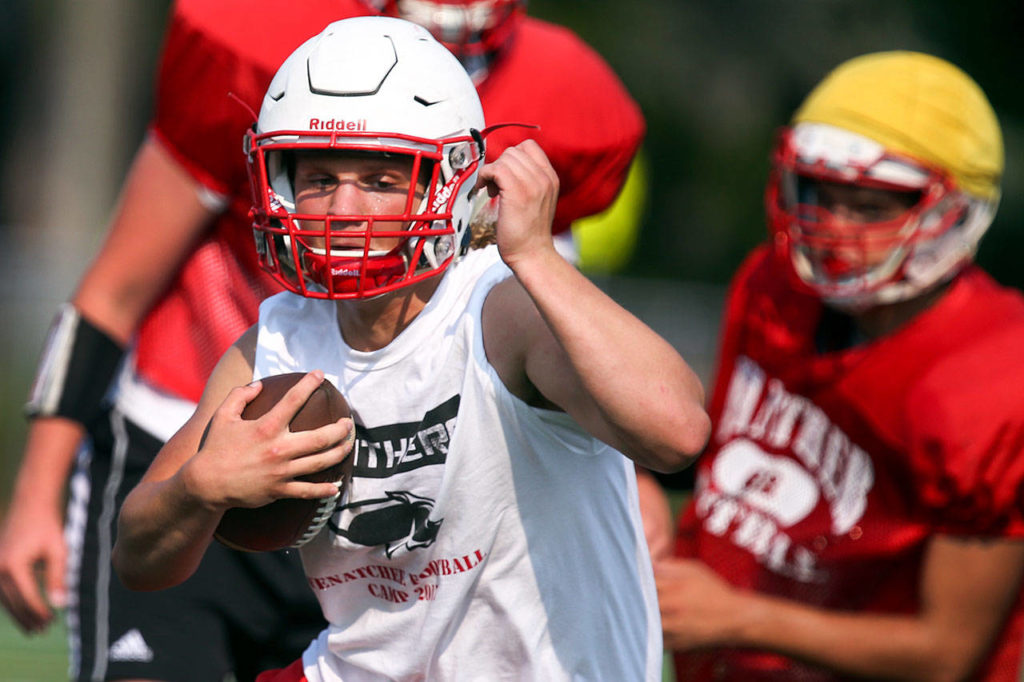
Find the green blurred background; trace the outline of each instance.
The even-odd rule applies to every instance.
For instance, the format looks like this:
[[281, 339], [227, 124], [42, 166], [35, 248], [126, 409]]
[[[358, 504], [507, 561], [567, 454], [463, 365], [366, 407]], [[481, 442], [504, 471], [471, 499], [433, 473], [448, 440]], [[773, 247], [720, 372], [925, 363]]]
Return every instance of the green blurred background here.
[[[570, 26], [610, 61], [647, 116], [648, 193], [637, 248], [622, 272], [596, 278], [610, 293], [665, 335], [707, 379], [710, 375], [722, 287], [746, 251], [763, 237], [762, 191], [773, 134], [809, 90], [832, 66], [859, 53], [887, 49], [913, 49], [937, 54], [965, 68], [987, 92], [1000, 117], [1008, 152], [1001, 210], [978, 257], [1002, 282], [1024, 287], [1024, 268], [1018, 265], [1024, 238], [1024, 90], [1022, 86], [1024, 3], [1008, 0], [702, 0], [530, 0], [530, 14]], [[20, 412], [46, 328], [58, 303], [67, 298], [99, 242], [125, 168], [144, 131], [151, 104], [152, 79], [168, 0], [0, 0], [0, 209], [0, 344], [0, 515], [20, 456], [24, 427]], [[58, 627], [42, 638], [22, 638], [5, 617], [0, 617], [0, 680], [62, 680], [63, 676], [63, 631]], [[572, 69], [572, 64], [550, 64], [551, 69]]]

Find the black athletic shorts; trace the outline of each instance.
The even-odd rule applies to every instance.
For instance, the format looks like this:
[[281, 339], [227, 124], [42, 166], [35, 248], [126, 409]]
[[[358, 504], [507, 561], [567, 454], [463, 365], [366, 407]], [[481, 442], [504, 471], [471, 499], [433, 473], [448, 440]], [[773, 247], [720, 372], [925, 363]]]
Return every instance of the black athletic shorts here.
[[318, 603], [306, 583], [296, 550], [268, 553], [236, 552], [213, 541], [196, 573], [181, 585], [157, 592], [132, 592], [123, 587], [111, 567], [110, 555], [116, 531], [117, 511], [163, 444], [115, 411], [93, 435], [92, 454], [82, 456], [72, 480], [66, 533], [70, 549], [68, 622], [72, 680], [148, 679], [169, 682], [221, 682], [230, 671], [239, 682], [251, 681], [261, 670], [284, 666], [296, 659], [325, 625]]

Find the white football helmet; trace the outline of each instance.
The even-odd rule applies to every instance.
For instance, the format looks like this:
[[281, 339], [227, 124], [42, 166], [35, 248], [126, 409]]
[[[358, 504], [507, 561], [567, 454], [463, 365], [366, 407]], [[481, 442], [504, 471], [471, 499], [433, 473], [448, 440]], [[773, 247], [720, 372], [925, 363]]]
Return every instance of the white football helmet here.
[[[283, 63], [268, 88], [256, 125], [244, 138], [253, 197], [252, 221], [261, 265], [289, 290], [313, 298], [346, 299], [375, 296], [441, 273], [468, 245], [471, 196], [484, 155], [484, 117], [474, 85], [456, 58], [419, 25], [389, 17], [359, 17], [334, 22], [302, 45]], [[297, 215], [293, 187], [294, 153], [327, 150], [375, 154], [411, 159], [413, 177], [428, 178], [423, 198], [415, 200], [416, 187], [410, 187], [403, 214], [391, 215]], [[330, 248], [331, 232], [344, 229], [349, 242], [353, 236], [363, 240], [363, 248]], [[401, 237], [400, 245], [385, 252], [370, 249], [372, 237]], [[403, 224], [401, 232], [373, 230], [377, 222]], [[364, 223], [365, 231], [352, 232], [353, 222]]]

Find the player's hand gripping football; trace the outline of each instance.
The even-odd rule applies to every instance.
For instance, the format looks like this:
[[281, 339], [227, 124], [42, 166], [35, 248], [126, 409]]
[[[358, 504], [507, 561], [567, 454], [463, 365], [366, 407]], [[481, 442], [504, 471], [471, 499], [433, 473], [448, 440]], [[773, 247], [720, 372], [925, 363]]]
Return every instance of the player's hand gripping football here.
[[259, 507], [281, 498], [318, 499], [335, 495], [338, 485], [330, 482], [318, 483], [296, 480], [300, 476], [324, 470], [342, 461], [353, 448], [354, 431], [350, 417], [315, 429], [296, 432], [289, 431], [289, 423], [324, 379], [323, 372], [316, 370], [309, 373], [284, 394], [280, 401], [261, 417], [252, 420], [242, 419], [242, 412], [261, 390], [260, 382], [233, 389], [214, 413], [205, 439], [198, 452], [181, 469], [182, 481], [192, 496], [208, 507], [219, 510], [235, 507]]
[[533, 140], [527, 140], [517, 145], [507, 148], [496, 161], [481, 167], [477, 187], [492, 197], [499, 196], [499, 208], [496, 227], [496, 240], [502, 259], [514, 269], [517, 262], [545, 252], [554, 252], [551, 230], [559, 189], [558, 177], [541, 147]]

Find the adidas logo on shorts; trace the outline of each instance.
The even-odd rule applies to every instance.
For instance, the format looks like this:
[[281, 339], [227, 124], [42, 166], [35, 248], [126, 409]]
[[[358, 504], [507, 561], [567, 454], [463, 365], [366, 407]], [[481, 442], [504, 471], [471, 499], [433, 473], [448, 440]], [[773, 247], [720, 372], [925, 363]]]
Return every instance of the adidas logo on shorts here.
[[123, 661], [146, 662], [152, 661], [154, 656], [153, 652], [147, 644], [141, 633], [138, 629], [133, 628], [124, 634], [109, 647], [109, 661]]

